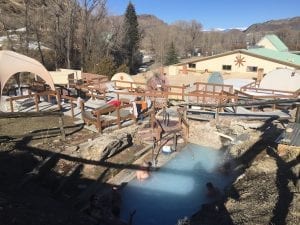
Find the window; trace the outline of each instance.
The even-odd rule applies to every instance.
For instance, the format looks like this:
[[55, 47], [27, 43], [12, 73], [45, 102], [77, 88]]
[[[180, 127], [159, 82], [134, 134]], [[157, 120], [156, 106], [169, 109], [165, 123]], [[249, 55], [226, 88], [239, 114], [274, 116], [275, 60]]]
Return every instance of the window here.
[[247, 72], [257, 72], [258, 68], [259, 67], [251, 66], [247, 66]]
[[222, 65], [222, 70], [232, 71], [231, 70], [231, 65]]
[[196, 64], [194, 63], [189, 63], [188, 66], [190, 68], [196, 68]]

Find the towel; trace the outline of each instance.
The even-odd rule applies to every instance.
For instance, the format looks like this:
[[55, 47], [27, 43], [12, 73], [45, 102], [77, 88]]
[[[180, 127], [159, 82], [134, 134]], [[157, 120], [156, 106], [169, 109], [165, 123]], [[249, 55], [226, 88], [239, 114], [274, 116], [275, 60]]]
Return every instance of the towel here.
[[85, 102], [84, 101], [82, 98], [78, 97], [76, 102], [78, 110], [79, 109], [81, 108], [81, 102]]
[[118, 107], [121, 105], [121, 101], [114, 99], [112, 100], [111, 100], [108, 102], [107, 103], [113, 106]]
[[132, 102], [133, 112], [134, 115], [137, 119], [138, 116], [137, 107], [135, 102]]
[[147, 103], [144, 101], [142, 101], [141, 104], [141, 111], [143, 111], [147, 109]]
[[150, 98], [146, 97], [148, 98], [146, 98], [147, 108], [151, 108], [151, 103], [152, 105]]

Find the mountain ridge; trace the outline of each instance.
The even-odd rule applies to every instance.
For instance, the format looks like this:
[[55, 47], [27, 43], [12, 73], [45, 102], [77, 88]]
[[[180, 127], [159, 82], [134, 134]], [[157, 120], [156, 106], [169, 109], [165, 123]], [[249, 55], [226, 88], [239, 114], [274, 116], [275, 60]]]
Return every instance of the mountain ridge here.
[[274, 31], [282, 29], [296, 30], [300, 30], [300, 16], [296, 16], [298, 17], [293, 17], [275, 20], [270, 20], [265, 22], [259, 23], [255, 23], [249, 26], [245, 31], [245, 33], [258, 32], [265, 32]]

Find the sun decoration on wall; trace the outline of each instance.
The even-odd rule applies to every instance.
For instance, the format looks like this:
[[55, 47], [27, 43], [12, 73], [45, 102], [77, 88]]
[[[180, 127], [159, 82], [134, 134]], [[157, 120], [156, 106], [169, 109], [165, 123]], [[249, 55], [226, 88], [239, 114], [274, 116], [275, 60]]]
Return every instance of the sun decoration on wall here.
[[244, 57], [243, 57], [240, 55], [239, 55], [235, 57], [236, 59], [234, 61], [236, 66], [241, 67], [239, 66], [244, 66], [243, 62], [244, 64], [246, 62]]

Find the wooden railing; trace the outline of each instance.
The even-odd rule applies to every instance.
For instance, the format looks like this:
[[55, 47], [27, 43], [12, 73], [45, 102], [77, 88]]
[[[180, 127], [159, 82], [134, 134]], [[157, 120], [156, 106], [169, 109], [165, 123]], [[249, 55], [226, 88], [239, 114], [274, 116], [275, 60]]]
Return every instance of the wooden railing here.
[[35, 106], [36, 107], [36, 111], [39, 112], [39, 105], [38, 105], [40, 97], [43, 96], [47, 96], [48, 103], [50, 100], [51, 96], [55, 96], [57, 99], [58, 110], [61, 110], [61, 101], [59, 91], [48, 90], [48, 91], [41, 92], [28, 95], [18, 96], [11, 96], [5, 100], [10, 102], [10, 106], [11, 112], [14, 112], [14, 106], [13, 101], [19, 100], [23, 99], [34, 98]]
[[103, 75], [96, 74], [90, 73], [83, 73], [81, 74], [83, 82], [89, 84], [95, 84], [103, 82], [107, 82], [109, 80], [107, 76]]
[[199, 92], [195, 91], [197, 92], [193, 92], [186, 94], [185, 95], [188, 100], [186, 101], [189, 102], [191, 104], [195, 103], [197, 104], [201, 103], [206, 104], [218, 104], [234, 100], [235, 102], [237, 98], [235, 95], [227, 92], [213, 93], [215, 92]]
[[187, 143], [189, 135], [189, 129], [190, 127], [186, 117], [186, 108], [181, 108], [177, 109], [179, 119], [179, 123], [180, 123], [183, 130], [183, 138], [186, 143]]
[[189, 86], [190, 85], [185, 85], [183, 84], [182, 86], [178, 86], [168, 85], [166, 87], [169, 93], [168, 96], [171, 96], [171, 98], [174, 98], [175, 95], [178, 100], [178, 96], [179, 97], [180, 97], [179, 99], [184, 100], [185, 91]]
[[[139, 82], [135, 82], [123, 81], [115, 80], [114, 83], [115, 88], [120, 89], [128, 89], [129, 92], [136, 92], [140, 93], [150, 91], [150, 90], [147, 90], [147, 84], [145, 83]], [[181, 98], [182, 101], [183, 99], [185, 91], [185, 89], [190, 86], [189, 85], [185, 85], [183, 84], [182, 86], [170, 85], [166, 85], [165, 88], [164, 93], [169, 96], [175, 96]], [[158, 93], [160, 92], [162, 92], [158, 90], [151, 90], [151, 93], [153, 91]], [[120, 84], [124, 84], [125, 85], [120, 85]]]
[[[297, 98], [299, 97], [300, 93], [300, 89], [294, 92], [289, 91], [285, 91], [270, 89], [255, 88], [247, 87], [248, 88], [244, 88], [243, 91], [240, 91], [236, 90], [235, 93], [240, 97], [238, 98], [243, 98], [249, 101], [254, 100], [270, 100], [274, 99], [274, 100], [278, 99]], [[276, 108], [276, 104], [272, 104], [272, 109], [275, 110]], [[254, 110], [254, 106], [250, 109]]]
[[241, 87], [241, 91], [247, 91], [257, 93], [266, 94], [283, 95], [295, 95], [297, 91], [296, 92], [290, 91], [286, 91], [271, 89], [267, 89], [252, 87], [243, 87], [242, 89]]
[[142, 82], [133, 82], [127, 81], [116, 80], [112, 81], [114, 82], [114, 87], [117, 89], [126, 89], [126, 88], [130, 91], [139, 91], [136, 89], [140, 88], [142, 90], [146, 90], [147, 84]]
[[241, 91], [246, 90], [248, 88], [258, 88], [260, 83], [259, 81], [254, 81], [241, 87], [240, 88]]
[[195, 82], [194, 85], [196, 85], [196, 91], [210, 92], [219, 93], [223, 91], [230, 92], [228, 93], [233, 93], [233, 85], [218, 84], [214, 83], [213, 83]]

